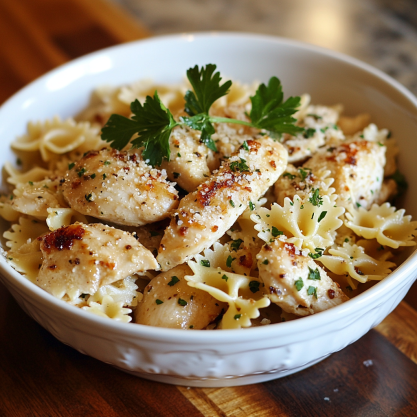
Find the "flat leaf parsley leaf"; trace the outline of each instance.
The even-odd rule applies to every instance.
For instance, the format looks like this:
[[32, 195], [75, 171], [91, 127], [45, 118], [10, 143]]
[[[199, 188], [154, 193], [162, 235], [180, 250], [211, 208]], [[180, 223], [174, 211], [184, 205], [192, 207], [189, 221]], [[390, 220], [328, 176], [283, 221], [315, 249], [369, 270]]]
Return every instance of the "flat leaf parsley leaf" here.
[[220, 84], [221, 79], [219, 71], [215, 73], [216, 65], [212, 64], [208, 64], [200, 70], [197, 65], [187, 70], [187, 77], [191, 84], [194, 91], [188, 90], [185, 95], [185, 111], [192, 117], [183, 117], [182, 121], [190, 127], [201, 132], [201, 142], [205, 143], [208, 148], [214, 151], [217, 151], [216, 145], [210, 136], [215, 133], [209, 113], [209, 109], [216, 100], [228, 93], [232, 83], [230, 80], [221, 85]]
[[[189, 115], [181, 117], [176, 121], [171, 113], [161, 101], [156, 90], [153, 97], [147, 96], [143, 106], [137, 99], [131, 103], [131, 111], [133, 115], [130, 119], [116, 114], [111, 115], [103, 129], [101, 136], [103, 140], [109, 142], [111, 147], [120, 150], [127, 146], [130, 141], [133, 148], [144, 147], [143, 156], [146, 162], [153, 166], [160, 166], [164, 159], [169, 160], [170, 156], [169, 139], [173, 129], [177, 126], [187, 126], [195, 130], [201, 131], [200, 141], [213, 151], [218, 151], [212, 137], [215, 132], [214, 123], [231, 123], [244, 125], [268, 131], [271, 137], [275, 138], [284, 133], [294, 134], [305, 131], [300, 127], [295, 125], [296, 119], [292, 117], [300, 105], [300, 97], [290, 97], [284, 103], [281, 83], [277, 77], [272, 77], [267, 85], [261, 84], [253, 97], [251, 97], [252, 107], [249, 117], [251, 121], [247, 121], [221, 117], [210, 116], [209, 111], [214, 102], [228, 93], [232, 84], [230, 80], [221, 84], [221, 77], [214, 64], [208, 64], [200, 69], [197, 65], [187, 70], [187, 76], [194, 90], [188, 90], [185, 95], [185, 112]], [[241, 166], [235, 166], [240, 170], [246, 170], [245, 160], [241, 159]], [[244, 144], [243, 148], [248, 152], [249, 146]]]
[[260, 129], [264, 129], [276, 134], [287, 133], [294, 135], [305, 130], [293, 124], [297, 121], [292, 116], [300, 105], [300, 97], [290, 97], [284, 103], [281, 81], [276, 77], [271, 77], [267, 86], [265, 84], [261, 84], [253, 97], [250, 97], [252, 104], [252, 108], [249, 116], [252, 122], [253, 126]]
[[102, 139], [111, 143], [111, 147], [120, 150], [124, 148], [129, 142], [134, 134], [139, 135], [131, 141], [132, 147], [137, 148], [144, 146], [143, 157], [153, 166], [161, 164], [164, 158], [168, 160], [170, 155], [169, 139], [172, 129], [179, 124], [174, 119], [170, 111], [162, 104], [156, 91], [153, 98], [148, 95], [143, 106], [137, 99], [131, 103], [131, 110], [133, 114], [131, 119], [115, 114], [111, 115], [108, 121], [102, 130]]

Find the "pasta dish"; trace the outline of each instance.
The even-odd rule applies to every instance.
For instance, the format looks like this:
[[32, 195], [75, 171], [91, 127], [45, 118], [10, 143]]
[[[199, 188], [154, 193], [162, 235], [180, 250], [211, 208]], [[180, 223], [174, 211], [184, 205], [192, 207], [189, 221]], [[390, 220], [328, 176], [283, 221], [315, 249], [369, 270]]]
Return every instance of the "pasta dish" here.
[[[368, 114], [345, 116], [341, 105], [326, 106], [312, 103], [309, 94], [283, 101], [279, 80], [273, 77], [268, 84], [221, 83], [214, 65], [188, 70], [188, 80], [178, 85], [158, 85], [147, 79], [120, 87], [102, 86], [93, 91], [89, 105], [73, 118], [28, 122], [27, 131], [11, 144], [18, 160], [5, 164], [9, 189], [0, 199], [0, 214], [11, 226], [5, 233], [8, 263], [32, 282], [64, 302], [91, 313], [119, 321], [183, 329], [231, 329], [274, 324], [318, 313], [348, 300], [390, 274], [397, 265], [397, 255], [407, 247], [415, 245], [416, 221], [392, 204], [405, 189], [405, 181], [397, 169], [395, 133], [375, 125]], [[204, 98], [203, 87], [214, 94], [208, 105]]]

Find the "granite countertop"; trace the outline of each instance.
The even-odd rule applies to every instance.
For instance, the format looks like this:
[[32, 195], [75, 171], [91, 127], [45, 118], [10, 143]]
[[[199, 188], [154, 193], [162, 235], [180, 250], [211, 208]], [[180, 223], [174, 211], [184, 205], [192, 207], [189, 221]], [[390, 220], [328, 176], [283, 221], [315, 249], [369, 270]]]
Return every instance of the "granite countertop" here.
[[242, 31], [286, 37], [307, 42], [339, 51], [360, 59], [380, 69], [395, 78], [417, 95], [417, 6], [414, 0], [255, 0], [113, 0], [146, 25], [153, 34], [158, 35], [173, 33], [216, 30], [221, 31]]

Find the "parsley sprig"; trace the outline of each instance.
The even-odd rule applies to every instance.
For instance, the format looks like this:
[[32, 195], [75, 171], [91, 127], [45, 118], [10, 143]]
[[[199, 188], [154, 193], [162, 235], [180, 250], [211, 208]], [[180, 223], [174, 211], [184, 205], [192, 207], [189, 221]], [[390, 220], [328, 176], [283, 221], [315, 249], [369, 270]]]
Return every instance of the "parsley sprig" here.
[[137, 100], [131, 103], [131, 111], [133, 115], [130, 119], [116, 114], [111, 115], [108, 121], [102, 130], [102, 139], [110, 143], [110, 147], [121, 150], [130, 142], [133, 148], [144, 147], [143, 156], [146, 161], [154, 166], [160, 166], [164, 158], [169, 160], [170, 156], [169, 138], [173, 129], [177, 126], [187, 126], [195, 130], [201, 131], [200, 141], [215, 153], [217, 149], [212, 137], [215, 132], [213, 123], [231, 123], [244, 125], [267, 131], [271, 137], [276, 138], [285, 132], [294, 135], [305, 130], [295, 125], [296, 119], [292, 117], [300, 105], [300, 97], [290, 97], [284, 102], [281, 81], [276, 77], [271, 77], [267, 85], [261, 83], [254, 96], [250, 97], [252, 108], [249, 116], [251, 122], [227, 118], [210, 116], [209, 111], [214, 102], [228, 93], [232, 84], [230, 80], [221, 84], [222, 79], [214, 64], [208, 64], [200, 69], [197, 65], [187, 70], [187, 77], [194, 90], [185, 93], [185, 112], [189, 115], [181, 117], [178, 122], [161, 101], [156, 90], [153, 97], [147, 96], [143, 105]]

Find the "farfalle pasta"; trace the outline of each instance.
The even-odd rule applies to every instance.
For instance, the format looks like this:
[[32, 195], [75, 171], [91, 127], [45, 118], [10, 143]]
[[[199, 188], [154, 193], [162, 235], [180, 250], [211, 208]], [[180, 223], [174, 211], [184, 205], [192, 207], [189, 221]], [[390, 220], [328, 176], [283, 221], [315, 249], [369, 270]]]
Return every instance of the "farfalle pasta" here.
[[[17, 156], [17, 163], [7, 162], [4, 168], [8, 187], [0, 198], [0, 216], [11, 225], [3, 236], [6, 241], [4, 256], [13, 268], [52, 295], [85, 312], [122, 322], [187, 330], [235, 329], [278, 323], [317, 313], [340, 304], [387, 276], [398, 266], [397, 253], [415, 245], [417, 222], [390, 203], [405, 187], [397, 168], [395, 133], [372, 124], [369, 114], [345, 116], [341, 105], [327, 106], [312, 103], [309, 94], [284, 100], [279, 79], [272, 77], [267, 85], [221, 82], [210, 63], [205, 69], [191, 68], [187, 73], [188, 80], [178, 85], [161, 85], [145, 80], [122, 86], [103, 86], [93, 92], [89, 105], [72, 119], [62, 120], [57, 116], [50, 120], [29, 122], [27, 130], [11, 145]], [[199, 94], [201, 78], [212, 77], [209, 83], [215, 92], [211, 103], [202, 105]], [[159, 114], [160, 131], [155, 132], [153, 121], [143, 130], [130, 130], [141, 124], [143, 114]], [[112, 130], [121, 120], [126, 129], [112, 136]], [[123, 146], [108, 147], [121, 139]], [[268, 104], [263, 103], [270, 96], [276, 97]]]
[[261, 207], [256, 214], [252, 214], [251, 219], [256, 223], [255, 228], [259, 233], [259, 237], [266, 242], [268, 242], [282, 235], [284, 239], [300, 248], [305, 248], [311, 251], [318, 247], [323, 248], [327, 248], [333, 244], [336, 230], [341, 226], [343, 222], [339, 217], [344, 213], [344, 208], [334, 206], [334, 202], [330, 197], [325, 195], [321, 196], [315, 190], [302, 200], [296, 194], [292, 202], [289, 198], [284, 199], [283, 207], [276, 203], [272, 205], [270, 210]]
[[406, 210], [402, 209], [398, 210], [387, 202], [380, 206], [374, 204], [368, 211], [359, 206], [358, 209], [351, 208], [346, 215], [346, 226], [351, 229], [359, 236], [369, 239], [375, 238], [381, 245], [385, 245], [395, 249], [401, 246], [415, 246], [415, 238], [417, 231], [417, 221], [411, 221], [411, 216], [404, 216]]

